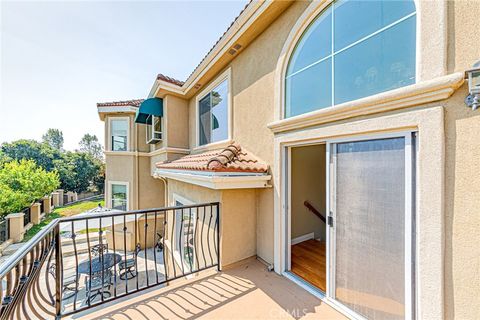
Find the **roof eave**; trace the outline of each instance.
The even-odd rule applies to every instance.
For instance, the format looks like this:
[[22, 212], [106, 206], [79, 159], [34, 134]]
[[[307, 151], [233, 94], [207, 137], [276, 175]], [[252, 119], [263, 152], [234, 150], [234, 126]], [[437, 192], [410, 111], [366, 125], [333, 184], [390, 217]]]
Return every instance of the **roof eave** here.
[[252, 1], [245, 9], [221, 38], [195, 69], [182, 86], [177, 86], [167, 82], [156, 79], [149, 93], [149, 97], [161, 97], [167, 94], [171, 94], [183, 96], [188, 96], [202, 76], [222, 57], [227, 54], [230, 49], [237, 41], [240, 36], [255, 23], [259, 17], [275, 4], [275, 1]]
[[263, 173], [245, 172], [241, 174], [232, 174], [232, 172], [212, 172], [187, 170], [175, 170], [161, 169], [157, 168], [152, 175], [156, 178], [160, 177], [175, 180], [208, 188], [217, 190], [230, 189], [241, 189], [264, 188], [268, 188], [272, 186], [268, 183], [271, 179], [271, 176]]
[[130, 113], [135, 114], [137, 107], [131, 106], [115, 106], [109, 107], [111, 106], [97, 106], [97, 110], [99, 117], [101, 121], [104, 121], [106, 114], [125, 113]]

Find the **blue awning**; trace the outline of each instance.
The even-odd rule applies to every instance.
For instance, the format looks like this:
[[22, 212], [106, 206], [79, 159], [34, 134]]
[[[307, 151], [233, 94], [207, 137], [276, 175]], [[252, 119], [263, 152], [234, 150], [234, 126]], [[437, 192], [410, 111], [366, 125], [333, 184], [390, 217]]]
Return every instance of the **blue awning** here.
[[136, 123], [140, 123], [145, 124], [147, 123], [147, 118], [151, 115], [157, 116], [159, 117], [163, 117], [163, 99], [159, 98], [149, 98], [142, 102], [136, 113], [135, 120]]

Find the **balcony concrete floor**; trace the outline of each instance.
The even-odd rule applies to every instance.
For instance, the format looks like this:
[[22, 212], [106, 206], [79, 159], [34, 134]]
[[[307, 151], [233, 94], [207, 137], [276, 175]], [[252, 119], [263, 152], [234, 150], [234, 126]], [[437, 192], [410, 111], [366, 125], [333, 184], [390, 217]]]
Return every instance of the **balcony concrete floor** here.
[[130, 320], [157, 319], [347, 319], [347, 318], [317, 298], [287, 279], [272, 272], [268, 272], [263, 264], [252, 258], [237, 264], [220, 272], [213, 271], [203, 272], [197, 277], [175, 281], [167, 287], [148, 291], [107, 303], [101, 306], [73, 315], [69, 319], [107, 319]]

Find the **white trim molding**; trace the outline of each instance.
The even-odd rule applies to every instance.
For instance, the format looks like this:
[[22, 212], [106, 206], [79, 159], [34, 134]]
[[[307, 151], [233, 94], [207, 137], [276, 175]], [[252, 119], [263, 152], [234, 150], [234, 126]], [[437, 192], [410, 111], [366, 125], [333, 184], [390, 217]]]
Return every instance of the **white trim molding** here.
[[216, 190], [227, 189], [237, 189], [260, 188], [268, 188], [272, 186], [268, 183], [271, 179], [271, 175], [250, 173], [241, 173], [209, 172], [188, 170], [166, 169], [156, 169], [153, 175], [155, 178], [162, 177], [200, 186]]
[[[111, 116], [113, 117], [108, 117], [107, 132], [107, 140], [106, 149], [105, 151], [114, 153], [115, 152], [131, 152], [131, 147], [130, 143], [131, 139], [131, 118], [128, 116]], [[111, 140], [112, 136], [112, 121], [116, 121], [119, 120], [123, 120], [127, 121], [127, 140], [126, 144], [127, 150], [125, 151], [116, 151], [112, 150]]]
[[[231, 67], [230, 67], [216, 77], [214, 81], [213, 81], [198, 94], [196, 95], [195, 100], [195, 144], [194, 151], [208, 149], [220, 144], [225, 144], [232, 140], [233, 130], [233, 109], [232, 86]], [[211, 142], [207, 144], [203, 145], [199, 145], [199, 130], [200, 126], [199, 111], [199, 101], [203, 98], [224, 81], [227, 81], [228, 92], [227, 95], [227, 130], [228, 134], [227, 139], [219, 141]]]
[[307, 234], [291, 239], [291, 245], [293, 245], [309, 240], [314, 239], [314, 232], [312, 232]]
[[[447, 1], [426, 1], [414, 0], [416, 8], [416, 84], [447, 75]], [[284, 118], [285, 103], [284, 99], [285, 95], [285, 76], [290, 58], [297, 44], [301, 37], [311, 24], [332, 2], [332, 0], [322, 0], [318, 1], [312, 1], [299, 18], [291, 30], [285, 42], [276, 65], [275, 73], [274, 122], [275, 123]], [[324, 109], [333, 109], [346, 104], [343, 104]], [[363, 99], [350, 102], [355, 104]]]
[[107, 114], [116, 113], [136, 113], [136, 112], [138, 108], [133, 106], [119, 106], [115, 107], [97, 107], [97, 111], [102, 122]]
[[360, 116], [395, 110], [438, 101], [446, 99], [452, 95], [464, 82], [464, 73], [455, 73], [447, 76], [440, 77], [435, 79], [385, 92], [371, 96], [330, 107], [310, 112], [300, 115], [276, 121], [267, 125], [275, 133], [283, 132], [350, 118]]
[[131, 151], [104, 151], [105, 156], [150, 156], [150, 153], [145, 152]]
[[444, 224], [445, 144], [444, 121], [444, 106], [431, 106], [427, 108], [410, 110], [400, 113], [330, 124], [305, 130], [293, 131], [275, 135], [274, 142], [274, 151], [273, 180], [278, 182], [274, 187], [274, 259], [275, 271], [281, 274], [287, 271], [286, 254], [287, 239], [286, 224], [288, 205], [286, 166], [287, 156], [286, 151], [288, 147], [316, 143], [332, 141], [339, 138], [356, 137], [360, 138], [373, 134], [391, 134], [397, 132], [414, 131], [418, 132], [417, 140], [416, 175], [416, 244], [416, 287], [415, 285], [417, 315], [418, 319], [444, 319]]
[[183, 148], [169, 147], [164, 147], [147, 153], [148, 156], [154, 156], [163, 154], [167, 153], [182, 154], [186, 155], [190, 154], [190, 149]]
[[174, 193], [173, 191], [172, 196], [173, 203], [171, 203], [172, 206], [176, 206], [176, 201], [177, 201], [183, 204], [181, 205], [194, 205], [195, 203], [191, 200], [186, 198], [175, 192]]
[[108, 181], [107, 184], [108, 191], [106, 199], [106, 204], [105, 204], [107, 208], [111, 208], [112, 203], [112, 185], [122, 185], [126, 186], [126, 207], [127, 211], [130, 210], [130, 197], [129, 190], [130, 192], [129, 184], [131, 183], [124, 181]]

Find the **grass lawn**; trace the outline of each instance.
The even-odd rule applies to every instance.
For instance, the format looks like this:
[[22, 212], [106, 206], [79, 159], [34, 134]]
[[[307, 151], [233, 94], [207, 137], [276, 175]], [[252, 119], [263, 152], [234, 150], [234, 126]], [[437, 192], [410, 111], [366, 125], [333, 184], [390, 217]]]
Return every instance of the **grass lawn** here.
[[88, 201], [82, 202], [67, 206], [55, 208], [53, 212], [49, 214], [44, 218], [40, 224], [35, 225], [31, 228], [25, 233], [23, 243], [29, 240], [36, 234], [45, 226], [49, 224], [53, 219], [75, 215], [94, 208], [100, 204], [104, 207], [104, 200], [102, 199], [100, 200]]
[[105, 204], [103, 199], [99, 200], [95, 200], [82, 202], [74, 204], [70, 206], [68, 206], [60, 207], [54, 210], [53, 213], [57, 213], [61, 216], [66, 217], [78, 214], [96, 207], [100, 204], [103, 207]]

